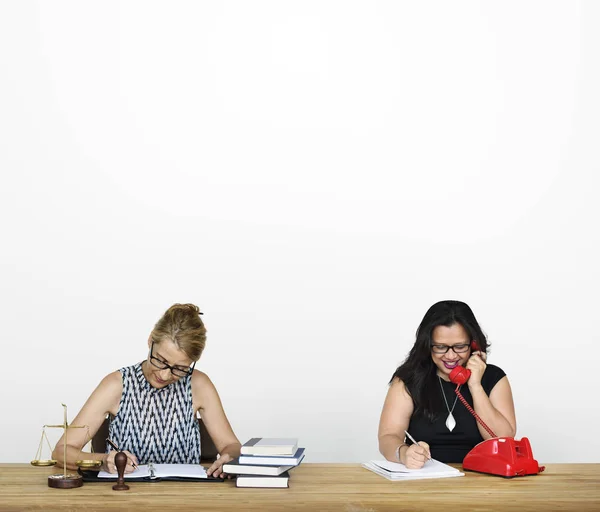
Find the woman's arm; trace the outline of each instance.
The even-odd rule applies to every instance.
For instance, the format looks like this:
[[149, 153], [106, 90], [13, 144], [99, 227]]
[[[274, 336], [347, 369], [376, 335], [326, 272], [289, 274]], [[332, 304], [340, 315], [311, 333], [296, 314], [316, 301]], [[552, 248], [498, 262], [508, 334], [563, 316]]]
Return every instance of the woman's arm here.
[[220, 398], [214, 385], [207, 375], [202, 372], [195, 370], [193, 374], [192, 383], [192, 389], [194, 397], [194, 402], [198, 405], [196, 409], [200, 414], [209, 434], [215, 445], [220, 455], [219, 459], [207, 470], [207, 474], [217, 477], [221, 475], [223, 464], [232, 460], [240, 455], [241, 444], [235, 435], [225, 414]]
[[[68, 430], [66, 456], [67, 468], [71, 470], [77, 470], [75, 461], [80, 459], [99, 460], [105, 463], [108, 454], [100, 453], [86, 453], [81, 451], [84, 443], [93, 437], [104, 421], [108, 413], [116, 414], [122, 391], [122, 380], [121, 375], [118, 371], [110, 374], [103, 379], [88, 399], [78, 414], [70, 424], [75, 425], [87, 425], [89, 429], [89, 439], [87, 438], [88, 428], [72, 428]], [[62, 465], [64, 461], [64, 434], [59, 440], [53, 452], [52, 456]], [[129, 472], [134, 469], [128, 464], [125, 471]], [[133, 458], [137, 465], [137, 459]]]
[[[511, 389], [508, 379], [505, 375], [494, 387], [488, 397], [480, 383], [472, 386], [469, 380], [469, 389], [473, 398], [474, 410], [498, 437], [514, 437], [516, 433], [516, 419], [514, 406]], [[477, 422], [478, 429], [484, 440], [491, 438], [491, 435]]]
[[405, 432], [408, 427], [414, 408], [413, 402], [402, 381], [395, 378], [389, 388], [386, 397], [380, 419], [378, 435], [380, 453], [388, 460], [394, 462], [400, 462], [411, 468], [421, 467], [430, 456], [428, 444], [422, 442], [418, 445], [405, 445]]
[[[467, 385], [473, 398], [473, 408], [487, 426], [499, 437], [514, 437], [516, 433], [516, 419], [511, 389], [508, 379], [506, 375], [496, 383], [488, 396], [480, 383], [486, 368], [486, 355], [479, 352], [474, 352], [469, 359], [466, 366], [472, 372]], [[477, 422], [479, 431], [484, 440], [491, 438], [490, 434]]]

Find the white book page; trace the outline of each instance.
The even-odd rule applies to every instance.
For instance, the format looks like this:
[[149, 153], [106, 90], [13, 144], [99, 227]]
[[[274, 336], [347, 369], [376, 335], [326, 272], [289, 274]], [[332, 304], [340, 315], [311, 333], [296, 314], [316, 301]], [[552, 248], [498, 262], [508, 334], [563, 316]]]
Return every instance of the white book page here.
[[[150, 473], [149, 470], [148, 465], [139, 465], [133, 472], [124, 474], [124, 479], [131, 478], [139, 478], [150, 477]], [[118, 473], [109, 473], [105, 471], [100, 471], [98, 474], [98, 478], [118, 478]]]
[[461, 471], [444, 472], [428, 472], [422, 473], [418, 471], [397, 472], [393, 472], [383, 469], [372, 462], [362, 464], [363, 467], [391, 481], [403, 481], [419, 479], [432, 479], [437, 478], [460, 477], [465, 475]]
[[155, 471], [155, 477], [176, 477], [199, 478], [207, 478], [206, 470], [200, 464], [153, 464]]
[[394, 474], [417, 474], [445, 474], [458, 473], [459, 470], [433, 459], [426, 461], [426, 462], [422, 468], [418, 469], [409, 469], [404, 464], [391, 462], [386, 460], [377, 460], [371, 461], [371, 463]]
[[[207, 478], [206, 470], [200, 464], [150, 464], [146, 465], [140, 465], [137, 469], [130, 473], [125, 473], [124, 478], [149, 478], [153, 476], [157, 478], [172, 477], [195, 478]], [[99, 471], [98, 478], [117, 478], [118, 474]], [[153, 472], [149, 469], [152, 468]]]

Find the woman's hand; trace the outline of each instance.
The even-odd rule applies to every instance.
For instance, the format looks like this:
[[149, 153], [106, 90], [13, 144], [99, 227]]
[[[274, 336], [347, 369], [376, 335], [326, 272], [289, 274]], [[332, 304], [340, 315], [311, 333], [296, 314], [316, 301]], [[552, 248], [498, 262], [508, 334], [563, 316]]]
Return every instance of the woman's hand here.
[[419, 444], [414, 444], [410, 445], [405, 454], [405, 466], [409, 469], [419, 469], [423, 467], [425, 463], [430, 457], [430, 449], [428, 444], [420, 440]]
[[481, 380], [486, 368], [486, 354], [480, 351], [473, 351], [465, 367], [471, 371], [471, 376], [469, 379], [468, 383], [469, 389], [481, 385]]
[[222, 468], [223, 464], [224, 464], [233, 460], [233, 457], [227, 453], [223, 453], [206, 471], [208, 476], [218, 477], [223, 478], [230, 476], [223, 472]]
[[[118, 452], [116, 451], [110, 451], [104, 461], [102, 469], [107, 472], [117, 474], [117, 468], [114, 460], [115, 456]], [[136, 467], [139, 465], [137, 457], [129, 452], [125, 450], [122, 451], [128, 456], [127, 463], [125, 469], [125, 473], [129, 473], [133, 472], [136, 468], [132, 467], [134, 463]]]

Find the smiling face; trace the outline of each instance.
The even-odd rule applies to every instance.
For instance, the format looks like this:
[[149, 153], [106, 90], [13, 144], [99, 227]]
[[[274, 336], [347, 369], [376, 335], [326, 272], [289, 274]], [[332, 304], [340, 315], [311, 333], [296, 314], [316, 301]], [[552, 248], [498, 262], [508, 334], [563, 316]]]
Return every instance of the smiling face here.
[[162, 367], [166, 365], [182, 370], [182, 374], [189, 369], [193, 362], [175, 343], [169, 340], [164, 340], [159, 343], [153, 343], [150, 339], [148, 343], [151, 353], [147, 361], [142, 365], [142, 370], [146, 379], [154, 388], [163, 388], [176, 381], [181, 377], [175, 376], [169, 367], [162, 369], [156, 366], [157, 365]]
[[[469, 335], [461, 324], [455, 323], [449, 327], [443, 326], [438, 326], [433, 329], [432, 336], [432, 347], [431, 356], [434, 363], [437, 367], [437, 374], [443, 379], [448, 381], [450, 372], [458, 365], [465, 365], [469, 358], [471, 352]], [[454, 347], [458, 352], [457, 354], [453, 349], [449, 349], [444, 353], [436, 353], [436, 347], [439, 352], [443, 352], [446, 347]]]

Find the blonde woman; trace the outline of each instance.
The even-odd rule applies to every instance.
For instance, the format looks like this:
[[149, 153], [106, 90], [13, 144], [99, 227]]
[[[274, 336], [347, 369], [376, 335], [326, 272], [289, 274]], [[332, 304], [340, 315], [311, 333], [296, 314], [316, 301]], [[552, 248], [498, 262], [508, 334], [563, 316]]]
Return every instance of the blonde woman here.
[[[142, 362], [111, 373], [104, 378], [88, 399], [72, 424], [89, 426], [89, 434], [93, 437], [109, 414], [113, 417], [109, 429], [109, 439], [129, 456], [125, 473], [133, 472], [138, 464], [155, 463], [200, 463], [200, 433], [196, 416], [198, 411], [221, 457], [206, 470], [209, 476], [222, 477], [222, 465], [239, 456], [241, 446], [231, 427], [223, 409], [218, 393], [208, 376], [194, 368], [205, 346], [206, 332], [199, 308], [192, 304], [175, 304], [168, 309], [152, 330], [148, 342], [148, 358]], [[70, 469], [76, 469], [75, 461], [82, 458], [80, 448], [85, 441], [86, 429], [71, 429], [68, 436], [67, 465]], [[116, 473], [114, 457], [117, 452], [107, 446], [107, 454], [84, 454], [86, 459], [102, 460], [104, 471]], [[53, 456], [62, 464], [64, 436], [54, 449]]]

